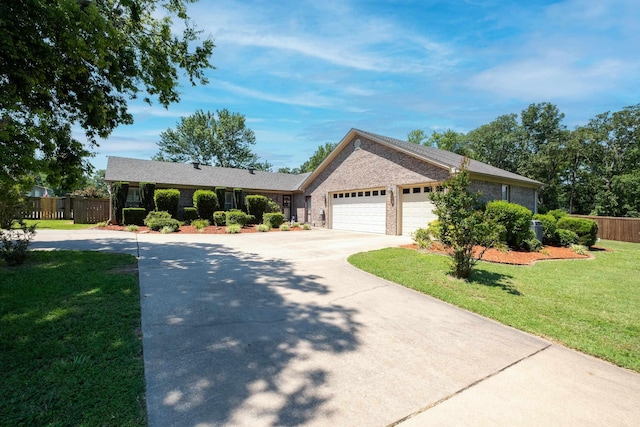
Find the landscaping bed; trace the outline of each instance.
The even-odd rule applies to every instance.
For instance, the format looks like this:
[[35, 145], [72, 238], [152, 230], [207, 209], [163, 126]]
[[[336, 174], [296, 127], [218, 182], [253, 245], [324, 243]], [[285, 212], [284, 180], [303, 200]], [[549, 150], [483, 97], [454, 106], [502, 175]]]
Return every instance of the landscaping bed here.
[[[590, 258], [590, 255], [584, 255], [576, 253], [572, 248], [545, 246], [538, 252], [512, 251], [514, 250], [503, 251], [496, 249], [488, 249], [484, 254], [482, 258], [483, 261], [506, 264], [521, 265], [530, 265], [537, 261], [543, 260], [582, 259]], [[445, 254], [449, 253], [446, 248], [439, 243], [434, 242], [429, 249], [424, 250], [427, 252]], [[401, 246], [404, 248], [420, 250], [417, 244], [412, 244]], [[473, 252], [477, 254], [481, 250], [478, 246]]]
[[[210, 226], [206, 227], [200, 231], [194, 227], [189, 225], [182, 225], [177, 232], [184, 234], [228, 234], [226, 226]], [[128, 231], [126, 226], [114, 225], [108, 225], [103, 227], [96, 227], [96, 229], [123, 231]], [[249, 225], [242, 227], [240, 233], [254, 233], [258, 232], [255, 225]], [[136, 232], [139, 233], [143, 233], [160, 234], [160, 231], [154, 231], [145, 226], [139, 226]], [[302, 231], [303, 227], [291, 227], [289, 231]], [[273, 228], [268, 232], [280, 232], [280, 228]]]

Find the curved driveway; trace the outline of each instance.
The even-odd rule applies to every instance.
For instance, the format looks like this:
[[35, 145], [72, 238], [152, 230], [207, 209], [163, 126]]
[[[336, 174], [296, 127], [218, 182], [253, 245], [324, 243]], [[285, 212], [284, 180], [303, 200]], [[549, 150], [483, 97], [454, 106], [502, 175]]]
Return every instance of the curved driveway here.
[[322, 230], [231, 235], [138, 234], [89, 230], [68, 232], [39, 231], [34, 248], [73, 248], [127, 252], [139, 256], [139, 263], [148, 418], [151, 426], [208, 426], [231, 425], [260, 426], [301, 425], [317, 426], [530, 425], [640, 425], [640, 375], [622, 369], [502, 325], [357, 270], [345, 261], [351, 253], [407, 243], [407, 238]]

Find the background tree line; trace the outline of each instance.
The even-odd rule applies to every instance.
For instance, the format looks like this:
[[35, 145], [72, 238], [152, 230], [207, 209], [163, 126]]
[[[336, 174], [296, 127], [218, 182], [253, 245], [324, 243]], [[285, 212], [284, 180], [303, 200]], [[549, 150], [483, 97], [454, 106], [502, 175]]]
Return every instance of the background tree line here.
[[597, 115], [586, 124], [570, 130], [563, 124], [564, 114], [559, 111], [558, 107], [550, 103], [537, 103], [530, 105], [519, 114], [505, 114], [465, 134], [453, 131], [434, 132], [428, 137], [423, 130], [415, 130], [409, 133], [408, 140], [414, 143], [444, 149], [542, 182], [544, 186], [539, 193], [539, 211], [543, 213], [555, 209], [563, 209], [570, 213], [625, 217], [640, 217], [640, 104], [623, 108], [615, 113], [607, 112]]

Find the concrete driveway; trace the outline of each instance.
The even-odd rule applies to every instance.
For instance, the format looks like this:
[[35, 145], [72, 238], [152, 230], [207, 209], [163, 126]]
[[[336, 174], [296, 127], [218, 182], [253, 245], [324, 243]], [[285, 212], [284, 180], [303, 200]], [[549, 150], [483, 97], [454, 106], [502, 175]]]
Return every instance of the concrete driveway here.
[[302, 232], [223, 235], [138, 234], [100, 231], [39, 232], [34, 248], [73, 248], [127, 252], [139, 256], [139, 263], [148, 417], [150, 426], [209, 426], [232, 425], [261, 426], [300, 425], [318, 426], [531, 425], [640, 425], [640, 376], [465, 311], [359, 271], [345, 261], [351, 253], [403, 244], [407, 238], [317, 230]]

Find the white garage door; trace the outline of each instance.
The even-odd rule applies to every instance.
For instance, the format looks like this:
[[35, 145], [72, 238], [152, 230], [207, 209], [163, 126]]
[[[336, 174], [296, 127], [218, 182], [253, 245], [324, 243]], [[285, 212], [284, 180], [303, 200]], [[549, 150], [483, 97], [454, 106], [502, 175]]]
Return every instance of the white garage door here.
[[430, 186], [419, 186], [415, 187], [402, 189], [402, 235], [409, 235], [419, 228], [426, 228], [429, 223], [438, 217], [432, 212], [435, 207], [429, 200], [430, 193], [435, 189]]
[[332, 198], [332, 228], [338, 230], [368, 232], [386, 234], [386, 190], [359, 190], [361, 191], [333, 193]]

